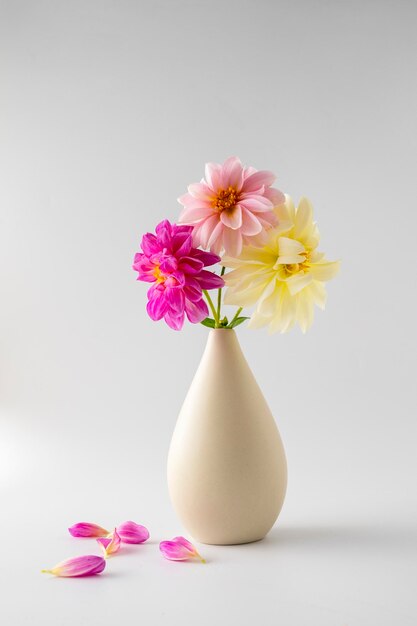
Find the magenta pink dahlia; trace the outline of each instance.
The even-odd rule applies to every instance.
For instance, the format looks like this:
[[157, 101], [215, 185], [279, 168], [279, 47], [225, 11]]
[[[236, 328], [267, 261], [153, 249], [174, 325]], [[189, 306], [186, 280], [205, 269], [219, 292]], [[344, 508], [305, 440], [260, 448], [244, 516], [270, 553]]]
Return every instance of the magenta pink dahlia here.
[[193, 228], [189, 226], [171, 224], [168, 220], [163, 220], [156, 228], [156, 235], [148, 233], [143, 236], [141, 244], [142, 252], [137, 253], [134, 258], [133, 270], [138, 271], [138, 280], [153, 283], [148, 292], [147, 312], [151, 318], [156, 321], [163, 318], [169, 326], [175, 330], [180, 330], [183, 325], [185, 313], [191, 323], [200, 323], [208, 314], [208, 309], [203, 297], [202, 289], [207, 290], [223, 287], [224, 283], [223, 279], [212, 272], [202, 269], [220, 261], [219, 256], [193, 248], [192, 232]]
[[282, 204], [285, 200], [284, 193], [271, 187], [276, 177], [270, 171], [258, 171], [251, 167], [244, 168], [238, 157], [231, 157], [222, 164], [207, 163], [205, 167], [205, 179], [188, 186], [188, 192], [177, 200], [185, 207], [180, 216], [180, 223], [193, 226], [193, 235], [194, 245], [209, 249], [218, 255], [223, 248], [227, 256], [239, 256], [243, 245], [262, 245], [265, 240], [265, 231], [276, 223], [276, 217], [273, 211], [274, 206]]

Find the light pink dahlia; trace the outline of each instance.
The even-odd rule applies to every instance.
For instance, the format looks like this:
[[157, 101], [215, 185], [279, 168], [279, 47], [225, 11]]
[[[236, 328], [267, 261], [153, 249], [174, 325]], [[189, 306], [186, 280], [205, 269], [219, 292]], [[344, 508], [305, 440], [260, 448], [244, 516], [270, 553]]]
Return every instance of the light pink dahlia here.
[[258, 171], [251, 167], [244, 168], [239, 158], [231, 157], [222, 164], [207, 163], [205, 167], [205, 176], [200, 183], [189, 184], [187, 193], [178, 199], [184, 207], [179, 219], [180, 223], [193, 226], [193, 237], [194, 245], [209, 249], [218, 255], [223, 248], [227, 255], [237, 257], [241, 252], [243, 244], [259, 246], [264, 243], [266, 230], [276, 224], [277, 219], [273, 211], [274, 206], [282, 204], [285, 200], [284, 193], [271, 187], [275, 179], [275, 175], [268, 171]]

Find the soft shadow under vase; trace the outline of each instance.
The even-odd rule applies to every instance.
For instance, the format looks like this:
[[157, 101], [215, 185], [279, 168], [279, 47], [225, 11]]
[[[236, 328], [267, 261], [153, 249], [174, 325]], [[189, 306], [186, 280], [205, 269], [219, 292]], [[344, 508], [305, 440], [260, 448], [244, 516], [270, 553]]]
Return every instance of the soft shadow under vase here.
[[266, 535], [278, 517], [285, 497], [287, 474], [285, 453], [275, 421], [243, 354], [234, 331], [227, 329], [210, 330], [205, 351], [178, 418], [170, 446], [168, 461], [168, 485], [173, 506], [186, 529], [195, 540], [209, 544], [236, 544], [257, 541]]

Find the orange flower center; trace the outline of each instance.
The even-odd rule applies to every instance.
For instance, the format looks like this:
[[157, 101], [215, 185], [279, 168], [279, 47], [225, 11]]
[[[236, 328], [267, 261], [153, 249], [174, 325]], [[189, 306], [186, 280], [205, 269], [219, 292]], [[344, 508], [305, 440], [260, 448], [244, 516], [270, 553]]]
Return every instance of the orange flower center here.
[[217, 192], [217, 195], [213, 202], [213, 207], [220, 212], [224, 211], [224, 210], [228, 211], [232, 210], [235, 206], [239, 199], [239, 193], [234, 187], [230, 186], [226, 189], [222, 189]]

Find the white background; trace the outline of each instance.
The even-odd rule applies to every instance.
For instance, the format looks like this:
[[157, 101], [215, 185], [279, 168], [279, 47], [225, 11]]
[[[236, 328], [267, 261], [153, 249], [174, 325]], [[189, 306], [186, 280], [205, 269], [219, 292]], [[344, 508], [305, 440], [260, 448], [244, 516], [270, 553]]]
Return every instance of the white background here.
[[[5, 1], [0, 2], [1, 123], [0, 268], [1, 290], [0, 327], [1, 420], [0, 425], [0, 620], [7, 626], [183, 624], [282, 624], [286, 626], [413, 626], [416, 622], [416, 452], [415, 378], [416, 300], [415, 259], [416, 243], [416, 6], [414, 2], [242, 1]], [[281, 336], [239, 328], [240, 342], [277, 420], [288, 455], [289, 491], [278, 523], [264, 542], [237, 547], [200, 546], [208, 565], [168, 563], [159, 556], [158, 541], [185, 532], [174, 515], [167, 494], [165, 471], [167, 450], [177, 414], [203, 350], [208, 330], [190, 324], [179, 334], [149, 320], [145, 312], [146, 286], [137, 282], [130, 266], [141, 236], [163, 218], [176, 219], [179, 209], [175, 198], [202, 175], [205, 161], [221, 161], [234, 153], [256, 168], [276, 171], [277, 185], [295, 198], [306, 195], [313, 201], [327, 257], [342, 259], [342, 273], [329, 287], [329, 303], [306, 337], [297, 331]], [[66, 532], [67, 525], [83, 520], [110, 526], [131, 518], [150, 527], [151, 543], [128, 549], [110, 561], [103, 576], [84, 580], [49, 579], [38, 572], [69, 556], [98, 551], [93, 541], [75, 541]]]

